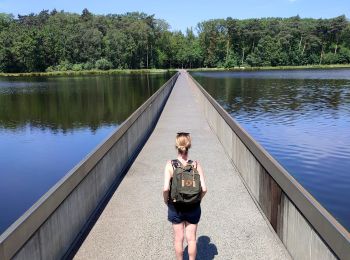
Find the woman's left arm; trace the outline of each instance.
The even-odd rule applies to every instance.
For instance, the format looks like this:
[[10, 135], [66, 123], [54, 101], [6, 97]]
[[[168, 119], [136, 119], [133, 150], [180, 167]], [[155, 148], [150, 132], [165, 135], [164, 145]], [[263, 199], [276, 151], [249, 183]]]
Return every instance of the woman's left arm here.
[[164, 178], [163, 195], [164, 203], [167, 204], [168, 204], [169, 197], [170, 185], [171, 174], [172, 168], [171, 163], [172, 162], [168, 161], [165, 167], [164, 174]]

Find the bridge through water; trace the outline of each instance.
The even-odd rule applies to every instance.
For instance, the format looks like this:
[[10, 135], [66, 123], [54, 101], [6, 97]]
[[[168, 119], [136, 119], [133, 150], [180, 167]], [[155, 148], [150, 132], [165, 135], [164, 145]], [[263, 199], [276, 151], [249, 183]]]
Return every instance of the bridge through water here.
[[205, 172], [208, 185], [208, 192], [202, 203], [202, 216], [198, 230], [198, 237], [208, 237], [208, 243], [217, 250], [208, 250], [205, 246], [203, 255], [217, 254], [218, 259], [289, 259], [288, 253], [251, 198], [220, 142], [208, 124], [199, 106], [199, 101], [194, 89], [195, 87], [186, 73], [182, 71], [176, 83], [153, 132], [113, 196], [76, 255], [76, 259], [173, 259], [174, 255], [171, 223], [167, 221], [167, 209], [162, 197], [163, 177], [163, 171], [166, 161], [177, 157], [174, 147], [176, 131], [187, 131], [191, 133], [193, 144], [190, 150], [190, 157], [200, 161]]
[[331, 216], [270, 156], [235, 123], [192, 78], [186, 71], [182, 70], [170, 80], [129, 118], [120, 128], [76, 167], [0, 237], [0, 259], [52, 259], [63, 258], [88, 259], [174, 259], [173, 241], [171, 224], [167, 220], [167, 208], [162, 199], [163, 173], [166, 161], [177, 157], [174, 145], [176, 131], [189, 131], [193, 139], [190, 157], [201, 162], [207, 179], [208, 192], [202, 202], [202, 216], [198, 229], [198, 259], [324, 259], [350, 259], [349, 233]]

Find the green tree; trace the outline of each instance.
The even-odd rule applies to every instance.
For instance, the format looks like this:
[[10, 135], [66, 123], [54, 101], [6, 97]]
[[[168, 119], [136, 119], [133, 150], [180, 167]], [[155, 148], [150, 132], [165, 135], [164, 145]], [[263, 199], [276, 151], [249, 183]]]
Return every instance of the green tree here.
[[100, 58], [102, 59], [97, 60], [95, 64], [95, 66], [97, 69], [104, 70], [108, 70], [112, 68], [112, 63], [106, 59], [104, 58]]
[[105, 57], [112, 63], [114, 68], [129, 68], [129, 61], [133, 54], [135, 48], [135, 44], [132, 38], [128, 38], [125, 34], [120, 31], [115, 29], [110, 29], [107, 33], [103, 40], [104, 49]]
[[247, 60], [248, 64], [252, 65], [253, 66], [271, 66], [284, 65], [285, 56], [282, 55], [281, 50], [281, 46], [279, 42], [275, 39], [270, 36], [265, 36], [259, 40], [258, 44], [255, 51], [252, 54], [248, 55]]
[[215, 19], [204, 21], [198, 24], [196, 30], [197, 34], [190, 28], [184, 33], [177, 31], [171, 31], [166, 21], [155, 18], [155, 16], [137, 12], [122, 14], [95, 15], [85, 8], [80, 14], [54, 10], [44, 10], [36, 14], [19, 15], [16, 19], [12, 15], [0, 13], [0, 71], [6, 72], [43, 71], [47, 70], [92, 69], [98, 60], [108, 61], [110, 68], [162, 68], [183, 67], [187, 68], [200, 67], [233, 67], [239, 65], [261, 66], [266, 65], [289, 65], [349, 63], [350, 38], [350, 22], [344, 15], [329, 19], [321, 19], [301, 18], [297, 16], [288, 18], [234, 19]]

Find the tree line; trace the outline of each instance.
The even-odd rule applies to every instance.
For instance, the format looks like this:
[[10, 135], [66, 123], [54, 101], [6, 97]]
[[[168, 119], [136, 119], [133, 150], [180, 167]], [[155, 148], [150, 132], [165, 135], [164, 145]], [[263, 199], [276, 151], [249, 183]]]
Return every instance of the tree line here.
[[344, 15], [330, 19], [307, 19], [297, 16], [288, 18], [234, 19], [216, 19], [200, 22], [195, 29], [187, 29], [185, 33], [178, 31], [171, 31], [167, 22], [154, 16], [136, 12], [121, 14], [95, 15], [85, 9], [79, 14], [53, 10], [44, 10], [37, 14], [19, 15], [16, 19], [10, 14], [0, 13], [0, 72], [24, 72], [104, 69], [176, 68], [181, 67], [191, 68], [206, 67], [266, 66], [328, 64], [350, 64], [350, 22]]

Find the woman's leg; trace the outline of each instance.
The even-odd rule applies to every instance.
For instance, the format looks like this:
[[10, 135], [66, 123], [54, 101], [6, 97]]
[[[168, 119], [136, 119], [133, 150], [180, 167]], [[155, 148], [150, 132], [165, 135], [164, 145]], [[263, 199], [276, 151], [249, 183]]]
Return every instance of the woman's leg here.
[[174, 242], [176, 257], [177, 260], [182, 260], [183, 258], [183, 249], [184, 231], [184, 222], [179, 223], [181, 224], [173, 224], [174, 236]]
[[196, 258], [197, 251], [196, 246], [196, 238], [197, 224], [192, 224], [188, 222], [185, 222], [186, 228], [186, 238], [188, 246], [188, 248], [189, 260], [195, 260]]

